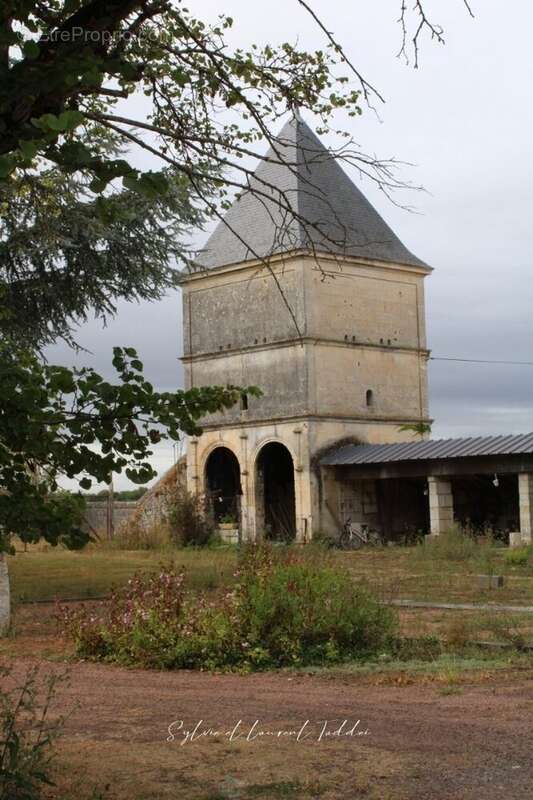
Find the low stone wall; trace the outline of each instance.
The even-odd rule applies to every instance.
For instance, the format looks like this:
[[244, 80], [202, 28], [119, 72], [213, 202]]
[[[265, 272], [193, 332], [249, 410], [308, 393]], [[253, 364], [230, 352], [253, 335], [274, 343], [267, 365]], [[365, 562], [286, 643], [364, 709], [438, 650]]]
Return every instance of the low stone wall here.
[[186, 486], [186, 461], [184, 456], [178, 463], [168, 470], [156, 484], [137, 502], [134, 510], [128, 518], [124, 520], [123, 525], [136, 525], [144, 530], [148, 530], [165, 522], [168, 509], [168, 499], [175, 491], [176, 485], [182, 488]]
[[[168, 505], [167, 501], [170, 494], [174, 492], [176, 484], [185, 488], [185, 476], [186, 464], [185, 459], [182, 459], [173, 467], [152, 487], [137, 501], [114, 501], [113, 506], [114, 515], [113, 526], [115, 535], [129, 525], [135, 525], [144, 530], [149, 530], [165, 521]], [[105, 536], [107, 532], [107, 500], [88, 502], [85, 516], [85, 520], [88, 530], [101, 536]]]

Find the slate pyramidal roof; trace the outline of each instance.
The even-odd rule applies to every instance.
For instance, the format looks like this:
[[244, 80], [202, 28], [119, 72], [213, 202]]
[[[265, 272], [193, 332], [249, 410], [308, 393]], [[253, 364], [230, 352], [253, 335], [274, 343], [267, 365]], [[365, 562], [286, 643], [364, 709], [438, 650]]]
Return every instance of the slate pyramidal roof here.
[[[261, 196], [245, 191], [238, 197], [214, 231], [196, 260], [199, 269], [211, 269], [300, 250], [382, 261], [427, 268], [426, 264], [411, 253], [402, 243], [375, 209], [341, 168], [336, 157], [326, 148], [299, 115], [289, 120], [276, 138], [275, 148], [270, 149], [255, 172], [251, 182]], [[280, 203], [293, 211], [281, 208]]]

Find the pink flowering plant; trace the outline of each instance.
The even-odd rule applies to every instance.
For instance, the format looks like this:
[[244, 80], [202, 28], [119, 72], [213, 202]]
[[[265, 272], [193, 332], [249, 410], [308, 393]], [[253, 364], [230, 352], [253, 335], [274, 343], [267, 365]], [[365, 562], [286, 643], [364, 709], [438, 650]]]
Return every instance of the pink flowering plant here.
[[366, 657], [391, 647], [396, 629], [396, 617], [345, 571], [307, 561], [298, 551], [288, 549], [276, 552], [264, 545], [244, 547], [232, 587], [212, 595], [201, 595], [185, 589], [183, 572], [167, 565], [151, 576], [135, 575], [123, 590], [114, 591], [101, 616], [87, 610], [60, 609], [64, 630], [75, 642], [79, 656], [156, 668], [252, 669], [342, 661]]

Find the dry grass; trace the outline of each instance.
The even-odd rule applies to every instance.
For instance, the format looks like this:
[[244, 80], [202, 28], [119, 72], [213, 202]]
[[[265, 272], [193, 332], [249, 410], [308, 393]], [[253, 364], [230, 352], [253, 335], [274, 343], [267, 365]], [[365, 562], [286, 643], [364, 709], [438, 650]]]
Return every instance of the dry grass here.
[[[353, 552], [329, 551], [313, 546], [306, 548], [307, 558], [345, 565], [358, 580], [364, 580], [386, 601], [397, 599], [411, 599], [421, 601], [495, 603], [522, 605], [533, 605], [533, 561], [521, 559], [518, 564], [509, 559], [510, 550], [487, 543], [451, 544], [444, 542], [435, 546], [391, 547]], [[48, 547], [33, 549], [9, 559], [14, 599], [37, 600], [71, 597], [93, 597], [106, 594], [111, 586], [123, 584], [136, 571], [154, 571], [160, 563], [172, 560], [185, 566], [191, 586], [200, 589], [212, 589], [230, 581], [237, 557], [235, 551], [223, 548], [195, 550], [164, 547], [158, 550], [117, 550], [91, 546], [84, 551], [75, 553]], [[505, 576], [505, 584], [501, 588], [489, 590], [480, 588], [477, 579], [478, 574], [500, 574]]]
[[155, 572], [161, 563], [173, 561], [186, 570], [188, 583], [193, 588], [208, 590], [232, 580], [236, 559], [234, 552], [226, 550], [183, 550], [146, 551], [100, 550], [90, 547], [83, 551], [77, 552], [51, 548], [43, 552], [33, 551], [20, 553], [8, 559], [14, 601], [36, 601], [75, 598], [92, 598], [106, 595], [112, 586], [124, 585], [134, 572]]

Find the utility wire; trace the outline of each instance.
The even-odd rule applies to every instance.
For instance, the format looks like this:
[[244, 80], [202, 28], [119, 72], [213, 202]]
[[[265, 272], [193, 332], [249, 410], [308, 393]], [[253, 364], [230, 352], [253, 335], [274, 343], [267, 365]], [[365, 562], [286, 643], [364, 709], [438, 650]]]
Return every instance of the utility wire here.
[[430, 356], [428, 360], [437, 361], [457, 362], [466, 363], [491, 364], [526, 366], [533, 366], [533, 362], [525, 361], [497, 360], [460, 358], [448, 357], [440, 357]]

